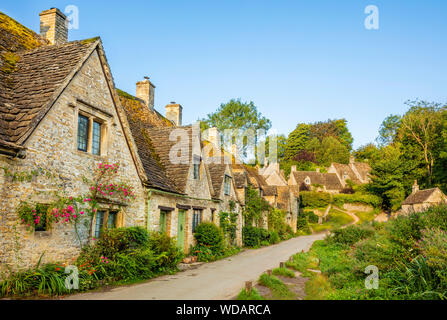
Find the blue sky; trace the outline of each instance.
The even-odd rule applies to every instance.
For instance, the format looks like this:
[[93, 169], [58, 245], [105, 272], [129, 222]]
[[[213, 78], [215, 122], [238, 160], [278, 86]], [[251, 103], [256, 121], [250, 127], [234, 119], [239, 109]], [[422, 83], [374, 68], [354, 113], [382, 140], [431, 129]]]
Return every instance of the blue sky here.
[[[342, 1], [324, 0], [288, 1], [234, 0], [216, 1], [169, 1], [117, 1], [1, 0], [0, 10], [35, 31], [39, 30], [39, 12], [52, 7], [59, 7], [63, 12], [67, 5], [76, 5], [79, 9], [79, 29], [70, 31], [70, 41], [101, 35], [117, 87], [134, 94], [136, 82], [148, 74], [157, 87], [155, 99], [156, 108], [164, 114], [164, 105], [173, 100], [184, 106], [184, 123], [190, 123], [217, 109], [220, 104], [234, 98], [255, 102], [262, 114], [272, 120], [274, 128], [280, 133], [288, 134], [300, 122], [309, 122], [346, 117], [357, 147], [374, 140], [381, 122], [389, 114], [406, 112], [404, 101], [417, 98], [447, 103], [447, 0]], [[376, 5], [379, 10], [379, 30], [367, 30], [364, 26], [366, 5]]]

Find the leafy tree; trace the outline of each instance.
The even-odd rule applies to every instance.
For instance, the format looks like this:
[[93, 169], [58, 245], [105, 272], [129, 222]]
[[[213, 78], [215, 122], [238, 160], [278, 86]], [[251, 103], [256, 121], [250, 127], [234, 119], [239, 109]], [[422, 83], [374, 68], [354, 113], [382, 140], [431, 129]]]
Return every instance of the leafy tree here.
[[389, 144], [393, 142], [395, 140], [399, 126], [400, 128], [401, 117], [397, 115], [390, 115], [383, 121], [379, 130], [379, 137], [376, 139], [380, 146], [384, 146]]
[[287, 161], [293, 159], [299, 151], [305, 149], [306, 145], [309, 140], [310, 132], [310, 125], [301, 123], [297, 126], [295, 130], [290, 133], [286, 142], [284, 157]]
[[370, 143], [365, 145], [358, 148], [354, 153], [355, 158], [359, 161], [374, 162], [378, 160], [379, 160], [380, 155], [380, 151], [378, 147], [374, 144]]
[[401, 152], [399, 145], [391, 144], [382, 148], [379, 160], [372, 164], [371, 178], [371, 182], [368, 186], [368, 191], [381, 197], [384, 208], [395, 211], [401, 206], [401, 204], [405, 197], [404, 178], [404, 169], [400, 160]]
[[263, 218], [263, 214], [271, 210], [269, 203], [263, 198], [259, 194], [257, 190], [249, 186], [248, 187], [246, 193], [245, 210], [244, 208], [245, 225], [250, 225], [254, 222], [259, 228], [262, 224]]
[[347, 127], [347, 121], [344, 119], [340, 119], [336, 120], [329, 120], [322, 122], [317, 122], [311, 125], [310, 130], [310, 139], [315, 137], [319, 139], [318, 140], [322, 142], [324, 138], [329, 137], [334, 137], [340, 142], [350, 151], [352, 148], [353, 138]]
[[[431, 103], [424, 101], [420, 101], [416, 100], [405, 103], [410, 106], [410, 109], [402, 118], [400, 127], [398, 132], [401, 140], [408, 139], [409, 143], [414, 142], [419, 148], [419, 152], [421, 152], [427, 171], [428, 183], [431, 184], [432, 180], [433, 168], [435, 164], [435, 149], [441, 128], [442, 123], [440, 115], [441, 106], [437, 103]], [[417, 152], [416, 148], [412, 149]]]
[[323, 139], [321, 146], [319, 150], [317, 150], [317, 158], [320, 165], [329, 166], [333, 162], [343, 163], [345, 164], [349, 163], [350, 152], [347, 147], [340, 142], [335, 138], [330, 136]]

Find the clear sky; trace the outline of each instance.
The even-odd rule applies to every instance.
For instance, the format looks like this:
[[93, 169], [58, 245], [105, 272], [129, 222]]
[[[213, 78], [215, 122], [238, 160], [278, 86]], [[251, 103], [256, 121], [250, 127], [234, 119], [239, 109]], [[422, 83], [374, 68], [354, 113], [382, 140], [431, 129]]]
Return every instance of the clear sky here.
[[[67, 5], [76, 5], [79, 9], [79, 30], [70, 30], [69, 39], [74, 40], [101, 36], [117, 87], [135, 95], [135, 83], [148, 74], [157, 87], [155, 99], [156, 108], [163, 113], [166, 104], [173, 100], [184, 106], [184, 123], [190, 123], [217, 109], [220, 104], [234, 98], [255, 102], [262, 114], [272, 120], [273, 126], [279, 133], [288, 134], [300, 122], [309, 122], [346, 117], [357, 147], [375, 139], [381, 122], [388, 114], [405, 112], [405, 100], [417, 98], [447, 103], [447, 1], [443, 0], [345, 0], [268, 1], [256, 0], [121, 1], [1, 0], [0, 10], [35, 31], [39, 31], [39, 12], [55, 6], [64, 11]], [[366, 5], [376, 5], [379, 10], [379, 30], [367, 30], [363, 23], [368, 14], [364, 13]]]

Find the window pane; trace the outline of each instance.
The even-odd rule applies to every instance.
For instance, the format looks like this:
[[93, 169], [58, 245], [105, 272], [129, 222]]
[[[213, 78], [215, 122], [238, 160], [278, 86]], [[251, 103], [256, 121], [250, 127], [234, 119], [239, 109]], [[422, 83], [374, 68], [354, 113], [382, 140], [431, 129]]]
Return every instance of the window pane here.
[[95, 121], [93, 122], [92, 143], [92, 154], [99, 155], [100, 155], [101, 141], [101, 124]]
[[117, 216], [117, 212], [110, 212], [108, 218], [108, 222], [107, 224], [109, 229], [112, 229], [116, 227]]
[[89, 119], [83, 115], [79, 115], [78, 122], [78, 150], [82, 151], [87, 152], [88, 135], [89, 123]]
[[101, 230], [103, 227], [104, 218], [105, 212], [103, 211], [98, 211], [96, 214], [95, 232], [95, 237], [98, 238], [99, 238], [101, 234]]

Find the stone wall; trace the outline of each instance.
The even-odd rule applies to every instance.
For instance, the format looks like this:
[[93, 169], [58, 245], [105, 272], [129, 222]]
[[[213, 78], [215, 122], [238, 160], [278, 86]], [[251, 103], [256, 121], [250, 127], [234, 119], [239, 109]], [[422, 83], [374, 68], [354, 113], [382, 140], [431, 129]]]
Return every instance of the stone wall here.
[[343, 204], [343, 209], [349, 211], [370, 212], [374, 210], [375, 209], [371, 206], [362, 204], [344, 203], [346, 204]]
[[[0, 260], [2, 268], [33, 267], [44, 252], [43, 263], [56, 261], [68, 263], [78, 255], [80, 247], [71, 225], [56, 225], [48, 232], [28, 232], [22, 224], [18, 224], [16, 210], [21, 201], [41, 203], [49, 203], [56, 199], [51, 194], [56, 191], [75, 196], [87, 193], [89, 186], [83, 181], [84, 177], [91, 180], [93, 169], [100, 162], [120, 162], [119, 180], [125, 181], [134, 186], [137, 199], [124, 209], [124, 226], [145, 225], [145, 201], [144, 192], [111, 97], [98, 55], [95, 51], [62, 94], [26, 143], [27, 155], [24, 160], [0, 158], [0, 166], [7, 166], [13, 172], [29, 172], [40, 167], [49, 170], [54, 177], [49, 179], [45, 174], [35, 175], [30, 182], [13, 182], [0, 171], [1, 188], [0, 201], [1, 228], [0, 245], [2, 249]], [[95, 156], [77, 150], [76, 134], [77, 128], [77, 117], [79, 110], [101, 114], [107, 123], [107, 150], [103, 156]]]

